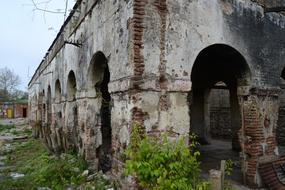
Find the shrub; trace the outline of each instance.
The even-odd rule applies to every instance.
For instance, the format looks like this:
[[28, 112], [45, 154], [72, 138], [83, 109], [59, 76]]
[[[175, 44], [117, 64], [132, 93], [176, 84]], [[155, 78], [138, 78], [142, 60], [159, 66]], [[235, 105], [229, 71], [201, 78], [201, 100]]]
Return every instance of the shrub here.
[[[226, 160], [225, 165], [225, 178], [229, 178], [227, 177], [231, 176], [233, 169], [233, 164], [232, 160], [228, 159], [230, 160]], [[230, 180], [229, 179], [225, 179], [224, 184], [224, 189], [227, 190], [234, 190], [233, 186], [232, 185]]]
[[[142, 127], [137, 124], [134, 124], [130, 140], [126, 153], [127, 158], [125, 165], [125, 175], [133, 175], [136, 179], [141, 187], [144, 187], [155, 190], [164, 190], [166, 189], [171, 190], [204, 189], [207, 187], [207, 183], [202, 183], [200, 179], [200, 170], [199, 163], [197, 160], [197, 156], [199, 156], [199, 152], [194, 150], [197, 143], [194, 141], [188, 147], [185, 143], [185, 138], [181, 138], [178, 140], [170, 141], [166, 134], [162, 135], [162, 138], [146, 136], [142, 135]], [[193, 135], [191, 139], [195, 139]]]
[[49, 156], [46, 154], [42, 154], [39, 158], [40, 165], [36, 165], [40, 168], [35, 169], [34, 165], [27, 165], [29, 166], [23, 170], [27, 172], [31, 174], [30, 175], [34, 180], [36, 184], [43, 186], [47, 186], [53, 189], [63, 189], [65, 185], [72, 184], [79, 184], [83, 182], [84, 178], [80, 176], [83, 170], [86, 168], [84, 162], [80, 159], [79, 159], [72, 155], [68, 154], [63, 154], [59, 157], [55, 156]]

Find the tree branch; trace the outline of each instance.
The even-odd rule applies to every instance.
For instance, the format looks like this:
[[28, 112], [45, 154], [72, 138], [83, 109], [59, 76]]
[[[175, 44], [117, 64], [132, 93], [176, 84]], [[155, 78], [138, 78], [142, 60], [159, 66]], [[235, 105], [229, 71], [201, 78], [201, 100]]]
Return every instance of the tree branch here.
[[[34, 7], [34, 11], [35, 10], [51, 13], [56, 14], [66, 14], [66, 11], [63, 12], [59, 11], [54, 11], [46, 9], [41, 8], [37, 5], [39, 4], [37, 3], [33, 0], [31, 0], [32, 3]], [[42, 2], [41, 3], [41, 4], [44, 3], [48, 4], [49, 3], [53, 0], [48, 0], [50, 1]]]

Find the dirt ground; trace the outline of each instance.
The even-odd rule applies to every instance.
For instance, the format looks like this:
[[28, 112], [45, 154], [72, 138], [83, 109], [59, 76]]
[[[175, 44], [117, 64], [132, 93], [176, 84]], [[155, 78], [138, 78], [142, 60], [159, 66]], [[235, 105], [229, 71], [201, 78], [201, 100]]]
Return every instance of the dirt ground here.
[[0, 124], [3, 125], [15, 125], [18, 126], [16, 127], [27, 126], [28, 122], [28, 118], [19, 118], [15, 119], [0, 119]]
[[15, 128], [12, 129], [7, 131], [7, 130], [2, 131], [0, 134], [0, 145], [4, 143], [5, 142], [9, 141], [18, 140], [22, 138], [25, 138], [25, 135], [22, 135], [22, 131], [23, 131], [26, 129], [30, 129], [28, 125], [28, 119], [26, 118], [19, 118], [15, 119], [0, 119], [0, 125], [15, 125]]

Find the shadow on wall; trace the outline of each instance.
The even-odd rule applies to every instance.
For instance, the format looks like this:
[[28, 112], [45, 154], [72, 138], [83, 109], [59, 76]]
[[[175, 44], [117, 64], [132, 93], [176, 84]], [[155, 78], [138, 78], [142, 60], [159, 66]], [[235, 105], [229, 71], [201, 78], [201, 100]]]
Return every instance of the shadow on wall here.
[[217, 83], [221, 82], [225, 84], [224, 89], [229, 89], [230, 99], [230, 110], [232, 141], [233, 149], [240, 150], [237, 133], [241, 126], [241, 118], [239, 104], [237, 94], [237, 88], [241, 86], [248, 86], [250, 79], [250, 70], [243, 56], [236, 50], [228, 45], [220, 44], [216, 44], [208, 47], [201, 51], [196, 59], [195, 63], [194, 63], [191, 75], [192, 85], [192, 101], [190, 106], [191, 114], [191, 132], [196, 133], [200, 139], [202, 144], [207, 144], [211, 142], [210, 133], [210, 120], [209, 97], [211, 89], [218, 88]]

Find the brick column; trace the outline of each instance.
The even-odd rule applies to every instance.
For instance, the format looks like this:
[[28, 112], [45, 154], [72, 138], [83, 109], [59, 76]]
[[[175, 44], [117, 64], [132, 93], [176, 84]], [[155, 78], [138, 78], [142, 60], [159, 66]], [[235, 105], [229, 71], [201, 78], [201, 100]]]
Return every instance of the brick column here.
[[245, 183], [251, 187], [255, 188], [261, 186], [262, 184], [258, 170], [259, 164], [263, 162], [267, 162], [273, 160], [277, 157], [278, 152], [276, 140], [276, 128], [278, 116], [278, 110], [279, 106], [278, 99], [278, 90], [258, 89], [254, 89], [246, 96], [240, 97], [241, 110], [242, 114], [242, 128], [240, 132], [240, 138], [242, 150], [242, 159]]

